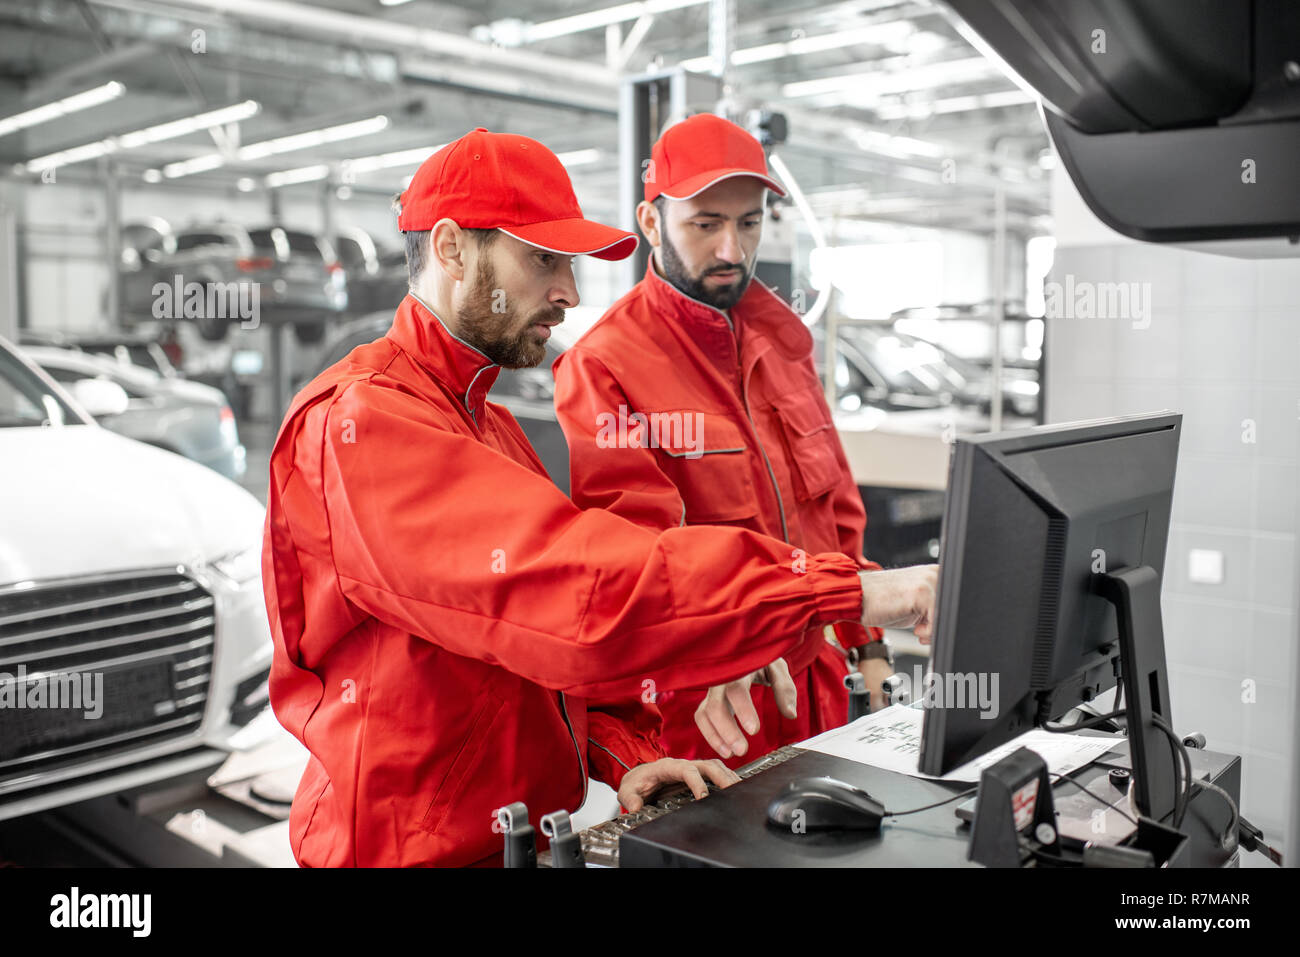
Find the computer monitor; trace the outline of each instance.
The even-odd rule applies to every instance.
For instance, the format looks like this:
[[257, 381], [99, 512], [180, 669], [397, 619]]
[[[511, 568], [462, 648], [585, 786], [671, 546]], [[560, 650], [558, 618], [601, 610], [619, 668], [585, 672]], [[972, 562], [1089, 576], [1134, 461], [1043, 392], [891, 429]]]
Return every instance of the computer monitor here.
[[[953, 447], [941, 540], [939, 585], [929, 683], [920, 697], [926, 705], [919, 764], [921, 772], [941, 775], [1115, 687], [1122, 674], [1138, 809], [1157, 820], [1172, 812], [1177, 781], [1173, 748], [1152, 717], [1171, 723], [1159, 600], [1182, 415], [1157, 413], [1033, 428], [958, 439]], [[975, 689], [997, 690], [980, 701]]]

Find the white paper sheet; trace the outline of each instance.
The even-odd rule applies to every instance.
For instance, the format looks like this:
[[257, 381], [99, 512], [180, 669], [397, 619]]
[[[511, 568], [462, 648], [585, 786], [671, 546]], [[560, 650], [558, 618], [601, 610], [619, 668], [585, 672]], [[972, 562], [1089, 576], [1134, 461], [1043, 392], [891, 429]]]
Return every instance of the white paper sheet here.
[[[803, 749], [812, 750], [888, 770], [919, 777], [934, 778], [919, 771], [917, 765], [925, 709], [902, 705], [894, 705], [881, 711], [865, 716], [849, 725], [824, 733], [797, 745]], [[1115, 746], [1116, 739], [1049, 732], [1035, 729], [938, 778], [942, 780], [977, 783], [982, 770], [1023, 746], [1043, 757], [1051, 775], [1067, 774], [1090, 763]]]

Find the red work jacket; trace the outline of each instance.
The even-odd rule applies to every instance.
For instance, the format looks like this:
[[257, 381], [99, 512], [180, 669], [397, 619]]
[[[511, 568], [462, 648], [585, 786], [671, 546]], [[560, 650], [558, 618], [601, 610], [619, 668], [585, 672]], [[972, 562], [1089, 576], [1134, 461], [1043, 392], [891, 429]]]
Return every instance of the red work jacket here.
[[[499, 860], [503, 837], [492, 827], [496, 807], [523, 800], [534, 817], [583, 802], [589, 774], [617, 788], [625, 768], [663, 755], [656, 741], [657, 714], [640, 699], [651, 691], [733, 679], [783, 654], [797, 653], [811, 622], [859, 619], [862, 594], [854, 563], [837, 554], [809, 556], [806, 568], [793, 568], [784, 544], [748, 531], [688, 528], [657, 535], [607, 512], [579, 509], [553, 485], [510, 412], [484, 399], [500, 368], [449, 332], [426, 307], [408, 295], [386, 336], [359, 348], [315, 379], [294, 399], [272, 453], [262, 575], [275, 648], [269, 692], [276, 716], [312, 753], [291, 809], [290, 846], [301, 865], [465, 865]], [[618, 697], [620, 704], [589, 709], [590, 696]]]
[[[813, 340], [798, 315], [756, 278], [729, 315], [685, 295], [657, 274], [651, 263], [646, 276], [555, 363], [556, 409], [570, 448], [572, 498], [581, 507], [607, 509], [655, 531], [682, 525], [732, 525], [788, 541], [787, 555], [841, 552], [865, 570], [879, 568], [861, 556], [866, 514], [832, 421], [812, 359]], [[782, 718], [769, 689], [755, 685], [751, 692], [762, 724], [744, 756], [727, 760], [735, 768], [768, 751], [840, 725], [847, 721], [846, 650], [880, 638], [880, 631], [845, 622], [835, 628], [837, 642], [805, 642], [799, 655], [787, 660], [799, 694], [797, 719]], [[664, 715], [663, 746], [676, 757], [715, 757], [695, 724], [694, 713], [705, 692], [697, 690], [662, 693], [656, 700]]]

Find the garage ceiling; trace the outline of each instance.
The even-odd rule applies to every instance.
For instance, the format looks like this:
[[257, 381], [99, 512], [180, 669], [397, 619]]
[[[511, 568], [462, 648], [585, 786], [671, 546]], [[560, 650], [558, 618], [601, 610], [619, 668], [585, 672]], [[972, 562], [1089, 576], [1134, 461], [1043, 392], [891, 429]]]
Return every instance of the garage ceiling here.
[[[261, 106], [257, 115], [235, 124], [112, 153], [111, 160], [129, 188], [153, 180], [192, 189], [265, 188], [267, 175], [324, 166], [338, 180], [345, 160], [433, 147], [477, 126], [535, 136], [558, 152], [586, 150], [570, 169], [584, 195], [617, 195], [617, 92], [620, 76], [679, 65], [709, 71], [711, 4], [697, 0], [650, 0], [634, 3], [551, 0], [468, 2], [337, 0], [313, 3], [266, 0], [81, 0], [74, 2], [0, 0], [0, 118], [115, 80], [126, 93], [101, 106], [0, 137], [0, 164], [6, 177], [32, 177], [25, 164], [47, 154], [251, 99]], [[790, 117], [790, 141], [780, 152], [816, 205], [843, 217], [988, 231], [996, 185], [1004, 187], [1012, 225], [1031, 231], [1047, 212], [1046, 140], [1035, 104], [964, 38], [958, 22], [942, 4], [925, 0], [848, 0], [831, 3], [735, 0], [731, 64], [726, 77], [738, 106], [778, 109]], [[243, 156], [239, 148], [383, 115], [384, 129], [266, 156]], [[348, 173], [354, 188], [392, 194], [419, 162], [409, 158], [404, 164]], [[221, 156], [217, 168], [178, 176], [174, 163]], [[99, 176], [103, 168], [94, 160], [60, 168], [60, 175]]]

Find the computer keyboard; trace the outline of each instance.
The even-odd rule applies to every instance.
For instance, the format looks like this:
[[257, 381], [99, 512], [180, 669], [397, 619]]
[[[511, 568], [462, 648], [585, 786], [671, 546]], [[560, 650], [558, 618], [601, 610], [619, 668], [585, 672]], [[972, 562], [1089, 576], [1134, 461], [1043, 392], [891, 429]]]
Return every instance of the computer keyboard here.
[[[580, 838], [585, 859], [589, 866], [619, 867], [619, 840], [622, 834], [640, 825], [670, 813], [696, 800], [688, 789], [683, 785], [664, 793], [652, 803], [633, 813], [626, 813], [580, 832]], [[747, 779], [778, 765], [804, 752], [793, 746], [785, 746], [764, 756], [737, 770], [738, 777]], [[551, 856], [549, 851], [538, 853], [538, 866], [551, 867]], [[720, 789], [710, 783], [708, 790], [712, 792]]]

